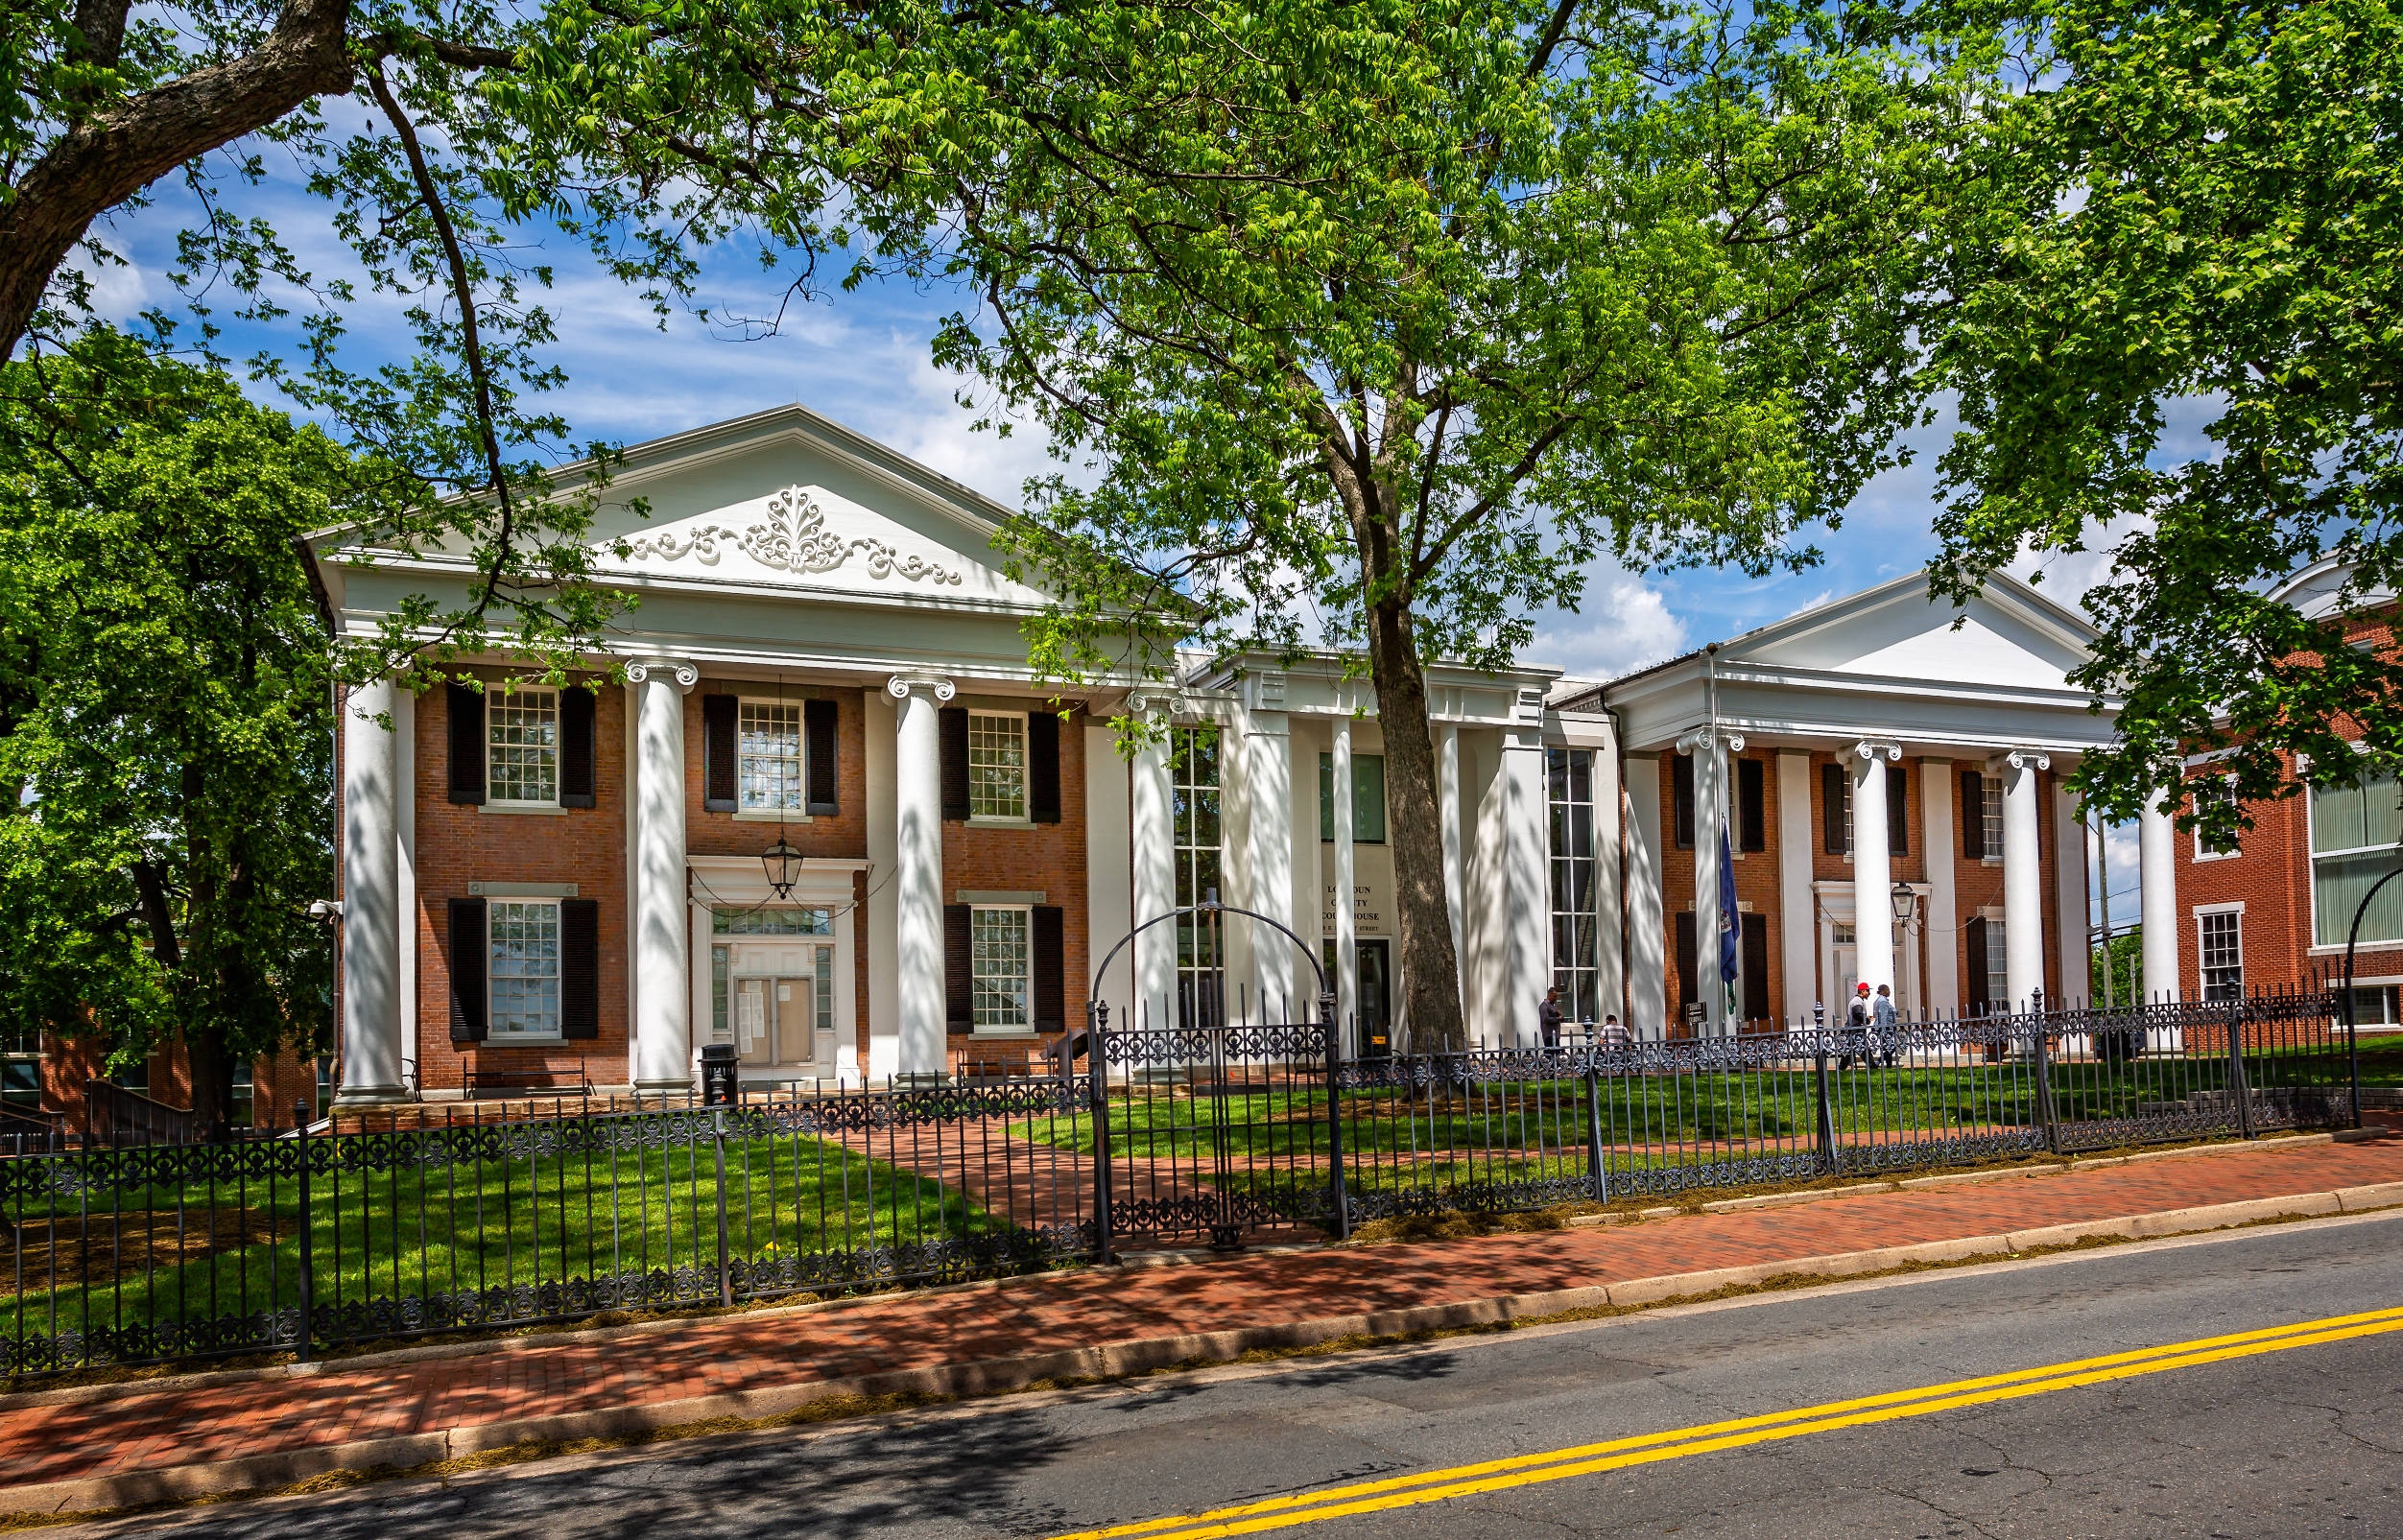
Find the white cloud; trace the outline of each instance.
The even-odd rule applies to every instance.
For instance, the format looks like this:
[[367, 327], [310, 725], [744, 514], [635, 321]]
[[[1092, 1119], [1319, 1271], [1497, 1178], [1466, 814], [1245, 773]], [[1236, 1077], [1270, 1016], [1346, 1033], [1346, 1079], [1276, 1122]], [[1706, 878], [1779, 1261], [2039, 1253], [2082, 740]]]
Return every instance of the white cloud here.
[[1687, 624], [1670, 611], [1664, 592], [1623, 571], [1597, 575], [1589, 583], [1579, 614], [1554, 616], [1539, 624], [1530, 660], [1564, 668], [1574, 676], [1609, 678], [1673, 656], [1684, 650]]

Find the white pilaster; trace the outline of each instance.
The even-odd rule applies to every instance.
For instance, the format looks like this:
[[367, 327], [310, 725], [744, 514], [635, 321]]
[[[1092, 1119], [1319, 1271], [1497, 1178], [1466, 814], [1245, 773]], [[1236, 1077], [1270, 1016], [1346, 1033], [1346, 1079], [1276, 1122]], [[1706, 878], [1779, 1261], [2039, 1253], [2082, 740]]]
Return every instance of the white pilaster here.
[[1466, 967], [1464, 949], [1461, 794], [1460, 729], [1458, 723], [1443, 723], [1439, 729], [1438, 745], [1439, 794], [1441, 828], [1444, 885], [1457, 967], [1464, 985]]
[[1956, 863], [1960, 838], [1954, 813], [1955, 769], [1950, 760], [1931, 759], [1922, 761], [1922, 851], [1928, 889], [1922, 915], [1926, 960], [1926, 1005], [1931, 1011], [1958, 1014], [1962, 1009]]
[[635, 697], [640, 774], [634, 810], [635, 872], [632, 971], [644, 982], [634, 1001], [634, 1088], [639, 1092], [677, 1092], [692, 1086], [693, 1051], [690, 1037], [684, 698], [697, 684], [700, 671], [690, 663], [653, 659], [629, 664], [626, 675]]
[[1665, 925], [1662, 895], [1661, 762], [1656, 754], [1630, 754], [1627, 762], [1626, 780], [1628, 804], [1626, 871], [1627, 1026], [1637, 1038], [1657, 1042], [1666, 1032]]
[[342, 968], [343, 987], [343, 1082], [336, 1101], [343, 1105], [386, 1103], [412, 1099], [402, 1080], [403, 1041], [399, 966], [399, 781], [403, 761], [393, 721], [394, 685], [389, 675], [350, 689], [345, 698], [343, 787], [344, 796]]
[[[1290, 723], [1282, 709], [1254, 709], [1246, 713], [1244, 806], [1249, 857], [1245, 869], [1247, 906], [1299, 933], [1292, 908], [1294, 833]], [[1295, 943], [1273, 926], [1245, 922], [1250, 941], [1249, 975], [1255, 986], [1249, 1007], [1251, 1020], [1296, 1020], [1303, 1003], [1297, 992]]]
[[957, 694], [953, 681], [940, 676], [902, 675], [888, 679], [886, 692], [897, 702], [895, 743], [895, 926], [898, 983], [898, 1066], [893, 1078], [901, 1084], [940, 1083], [947, 1069], [945, 970], [941, 881], [942, 872], [940, 707]]
[[1705, 1008], [1706, 1035], [1729, 1035], [1736, 1030], [1727, 1016], [1728, 983], [1721, 973], [1721, 931], [1726, 921], [1722, 906], [1723, 837], [1729, 831], [1725, 752], [1743, 750], [1743, 736], [1700, 728], [1677, 739], [1677, 751], [1691, 756], [1693, 763], [1695, 835], [1693, 854], [1695, 874], [1696, 988]]
[[884, 689], [864, 691], [867, 851], [870, 870], [868, 905], [869, 1050], [866, 1075], [870, 1085], [888, 1085], [901, 1068], [898, 941], [897, 862], [897, 703]]
[[1353, 815], [1354, 794], [1351, 723], [1348, 717], [1335, 720], [1332, 728], [1333, 867], [1337, 1021], [1347, 1044], [1347, 1057], [1360, 1052], [1356, 1032], [1358, 1003], [1356, 958], [1356, 865]]
[[2050, 767], [2048, 754], [2017, 748], [2002, 755], [1996, 762], [2003, 779], [2003, 824], [2007, 987], [2010, 1011], [2026, 1010], [2043, 986], [2044, 977], [2039, 800], [2040, 771]]
[[[1096, 967], [1131, 929], [1132, 832], [1129, 763], [1118, 753], [1115, 730], [1105, 723], [1088, 722], [1084, 733], [1088, 955]], [[1133, 997], [1133, 949], [1130, 945], [1111, 964], [1108, 977], [1092, 982], [1093, 999], [1110, 1002], [1114, 1018]]]
[[2181, 993], [2178, 957], [2181, 921], [2177, 912], [2176, 841], [2173, 791], [2162, 793], [2159, 803], [2148, 802], [2138, 817], [2142, 983], [2146, 1002], [2176, 1001]]
[[1811, 1007], [1819, 1003], [1816, 906], [1813, 886], [1813, 820], [1811, 811], [1811, 759], [1805, 750], [1780, 750], [1776, 756], [1780, 926], [1779, 936], [1784, 1018], [1787, 1023], [1809, 1023]]
[[1509, 796], [1505, 852], [1510, 936], [1504, 1007], [1506, 1028], [1501, 1041], [1521, 1048], [1540, 1044], [1539, 1007], [1553, 981], [1548, 887], [1548, 805], [1546, 761], [1541, 723], [1542, 699], [1540, 691], [1519, 691], [1518, 724], [1503, 735], [1504, 778]]
[[1858, 980], [1872, 988], [1895, 983], [1887, 777], [1889, 766], [1901, 760], [1900, 746], [1887, 740], [1862, 740], [1852, 746], [1845, 759], [1852, 777], [1852, 846]]
[[[1132, 761], [1130, 782], [1132, 926], [1141, 926], [1177, 907], [1171, 761], [1172, 751], [1167, 726], [1168, 699], [1139, 697], [1129, 701], [1130, 710], [1147, 714], [1154, 735], [1146, 738]], [[1177, 980], [1177, 921], [1168, 921], [1139, 932], [1133, 941], [1133, 994], [1114, 1001], [1116, 1020], [1123, 1026], [1173, 1027], [1176, 1022], [1174, 996]]]

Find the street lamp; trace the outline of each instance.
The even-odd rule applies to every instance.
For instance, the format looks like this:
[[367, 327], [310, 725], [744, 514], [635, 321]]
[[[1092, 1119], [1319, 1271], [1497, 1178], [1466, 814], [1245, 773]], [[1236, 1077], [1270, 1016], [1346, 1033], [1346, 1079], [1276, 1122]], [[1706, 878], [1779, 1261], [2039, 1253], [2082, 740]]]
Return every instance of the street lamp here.
[[1906, 882], [1897, 881], [1891, 889], [1891, 898], [1895, 924], [1906, 928], [1910, 926], [1915, 913], [1916, 894]]
[[780, 835], [777, 842], [762, 854], [761, 861], [768, 885], [779, 901], [788, 899], [797, 883], [804, 858], [803, 853], [793, 846]]

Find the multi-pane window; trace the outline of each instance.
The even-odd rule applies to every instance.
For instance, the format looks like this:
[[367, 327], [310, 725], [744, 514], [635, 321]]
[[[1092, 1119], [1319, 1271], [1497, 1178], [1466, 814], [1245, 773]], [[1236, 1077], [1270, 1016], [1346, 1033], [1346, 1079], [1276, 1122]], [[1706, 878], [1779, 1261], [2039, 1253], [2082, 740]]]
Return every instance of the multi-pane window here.
[[970, 910], [970, 933], [972, 966], [972, 1023], [977, 1031], [1023, 1030], [1031, 1026], [1031, 911], [1024, 908], [977, 908]]
[[711, 996], [712, 1002], [711, 1034], [714, 1041], [727, 1041], [730, 1037], [729, 1004], [731, 947], [721, 944], [711, 946]]
[[739, 705], [738, 761], [739, 805], [741, 811], [800, 811], [804, 808], [803, 740], [799, 703], [744, 700]]
[[2201, 967], [2203, 995], [2206, 1000], [2241, 999], [2243, 988], [2241, 912], [2222, 911], [2200, 914]]
[[[2220, 776], [2194, 783], [2195, 813], [2200, 817], [2211, 808], [2232, 806], [2236, 803], [2235, 790], [2231, 780]], [[2240, 853], [2240, 846], [2234, 842], [2222, 846], [2213, 843], [2203, 830], [2199, 826], [2195, 834], [2198, 857], [2232, 856]]]
[[[1214, 727], [1172, 728], [1170, 765], [1176, 867], [1176, 902], [1180, 908], [1195, 905], [1222, 887], [1222, 742]], [[1223, 929], [1217, 914], [1186, 914], [1178, 920], [1178, 1013], [1180, 1026], [1216, 1025], [1222, 1018], [1225, 957]]]
[[1982, 804], [1984, 849], [1987, 860], [1999, 859], [2003, 851], [2003, 810], [2004, 791], [2002, 777], [1994, 773], [1982, 776]]
[[20, 1028], [0, 1040], [0, 1102], [8, 1106], [39, 1109], [43, 1088], [41, 1040], [40, 1030]]
[[[2314, 785], [2309, 789], [2315, 945], [2345, 945], [2352, 931], [2355, 913], [2369, 891], [2403, 857], [2403, 790], [2394, 779], [2384, 777], [2338, 785]], [[2387, 884], [2361, 917], [2360, 940], [2384, 942], [2403, 939], [2403, 882]]]
[[827, 909], [755, 907], [745, 909], [717, 909], [712, 913], [712, 934], [724, 936], [832, 936], [832, 911]]
[[[1382, 755], [1353, 755], [1352, 760], [1352, 837], [1355, 843], [1383, 843], [1386, 840], [1386, 806], [1385, 763]], [[1333, 842], [1336, 833], [1333, 755], [1320, 755], [1320, 841]]]
[[489, 964], [489, 1035], [558, 1037], [560, 1030], [560, 945], [559, 910], [556, 901], [495, 900], [488, 905]]
[[1986, 923], [1987, 997], [1994, 1009], [2005, 1010], [2014, 1008], [2009, 994], [2007, 921], [1989, 918]]
[[1027, 722], [1024, 714], [971, 712], [968, 719], [970, 814], [975, 817], [1021, 819], [1026, 817]]
[[558, 696], [554, 690], [515, 690], [492, 700], [488, 707], [489, 797], [494, 802], [549, 805], [559, 804], [559, 728]]
[[1591, 749], [1554, 748], [1547, 750], [1550, 819], [1549, 835], [1554, 982], [1560, 991], [1559, 1006], [1566, 1020], [1582, 1022], [1600, 1020], [1599, 929], [1596, 884], [1595, 813]]

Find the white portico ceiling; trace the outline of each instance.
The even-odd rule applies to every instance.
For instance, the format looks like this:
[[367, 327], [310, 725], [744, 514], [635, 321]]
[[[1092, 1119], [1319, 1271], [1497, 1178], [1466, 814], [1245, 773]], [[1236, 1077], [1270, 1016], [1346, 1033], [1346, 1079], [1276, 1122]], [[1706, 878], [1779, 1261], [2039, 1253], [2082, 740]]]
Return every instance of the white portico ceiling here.
[[2091, 694], [2070, 683], [2067, 675], [2087, 661], [2094, 633], [2083, 620], [2013, 579], [1997, 575], [1961, 607], [1931, 597], [1924, 573], [1915, 573], [1602, 686], [1601, 699], [1620, 715], [1630, 749], [1657, 749], [1711, 721], [1754, 740], [1828, 746], [1847, 736], [1874, 735], [1935, 751], [1972, 752], [2024, 746], [2073, 753], [2109, 742], [2114, 700], [2094, 714]]

